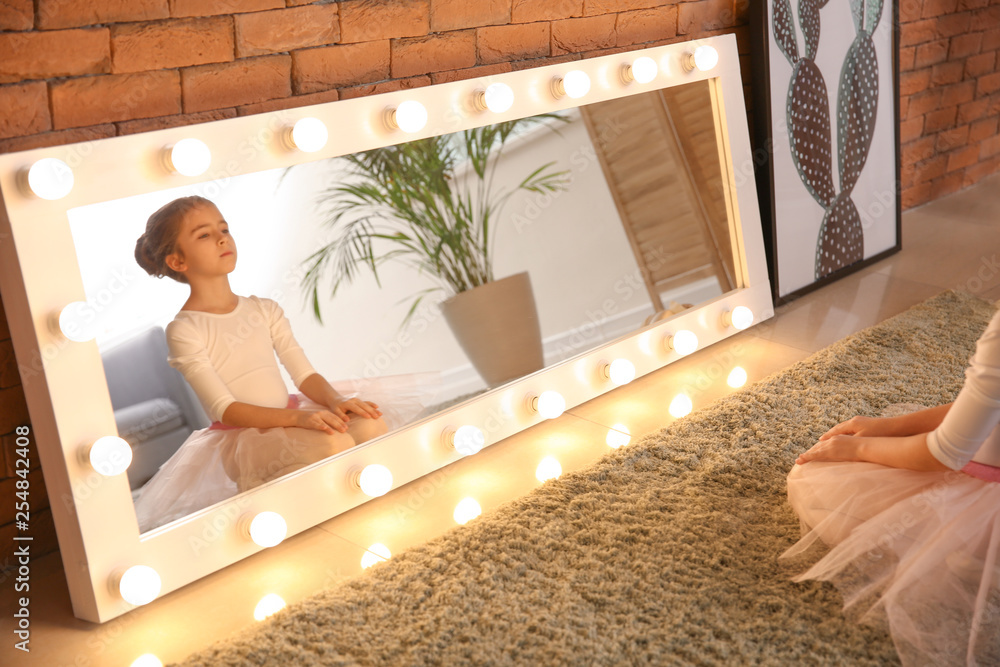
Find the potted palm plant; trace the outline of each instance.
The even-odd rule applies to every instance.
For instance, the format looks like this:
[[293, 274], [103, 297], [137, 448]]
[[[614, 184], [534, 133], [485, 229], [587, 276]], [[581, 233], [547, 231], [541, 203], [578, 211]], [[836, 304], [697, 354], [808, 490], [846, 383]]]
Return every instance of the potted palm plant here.
[[346, 163], [348, 175], [323, 192], [319, 199], [325, 210], [324, 223], [335, 230], [334, 239], [307, 257], [303, 284], [311, 294], [315, 316], [321, 321], [319, 294], [321, 280], [330, 275], [332, 296], [363, 271], [371, 271], [379, 285], [378, 267], [388, 261], [403, 261], [436, 281], [434, 287], [415, 293], [402, 326], [408, 322], [422, 301], [434, 292], [446, 293], [440, 308], [461, 346], [488, 386], [494, 386], [544, 367], [538, 317], [527, 271], [496, 280], [493, 273], [494, 239], [504, 206], [516, 192], [555, 193], [568, 185], [568, 172], [554, 170], [552, 161], [537, 167], [513, 186], [497, 186], [496, 177], [505, 146], [522, 128], [552, 119], [566, 121], [557, 114], [546, 114], [414, 141], [338, 158]]

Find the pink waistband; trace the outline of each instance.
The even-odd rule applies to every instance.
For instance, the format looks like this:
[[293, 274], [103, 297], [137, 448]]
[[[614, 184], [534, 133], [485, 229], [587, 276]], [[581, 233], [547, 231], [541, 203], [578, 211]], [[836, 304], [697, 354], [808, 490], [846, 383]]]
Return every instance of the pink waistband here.
[[963, 467], [961, 471], [971, 476], [987, 481], [996, 482], [1000, 482], [1000, 467], [993, 466], [971, 461]]
[[[209, 427], [210, 430], [226, 430], [240, 428], [236, 426], [226, 425], [218, 421], [214, 421]], [[297, 409], [299, 405], [299, 397], [295, 394], [291, 394], [285, 409]]]

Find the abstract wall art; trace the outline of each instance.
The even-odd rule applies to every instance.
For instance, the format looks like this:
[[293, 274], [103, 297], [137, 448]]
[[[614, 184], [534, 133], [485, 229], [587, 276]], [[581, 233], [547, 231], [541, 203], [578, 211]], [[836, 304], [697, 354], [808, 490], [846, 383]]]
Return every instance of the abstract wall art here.
[[897, 95], [898, 75], [896, 6], [889, 0], [770, 0], [752, 5], [755, 165], [773, 293], [776, 302], [788, 301], [900, 250], [900, 222]]

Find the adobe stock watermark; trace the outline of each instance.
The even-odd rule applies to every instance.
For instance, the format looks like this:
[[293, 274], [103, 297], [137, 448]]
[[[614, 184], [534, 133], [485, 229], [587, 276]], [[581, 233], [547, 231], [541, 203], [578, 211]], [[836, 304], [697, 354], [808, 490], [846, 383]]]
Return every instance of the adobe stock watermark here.
[[441, 318], [442, 312], [438, 304], [432, 305], [424, 302], [418, 308], [405, 329], [400, 331], [391, 339], [380, 344], [381, 350], [370, 357], [366, 358], [360, 376], [355, 374], [350, 378], [353, 382], [362, 379], [372, 379], [386, 375], [393, 365], [416, 340], [425, 333], [433, 323]]
[[693, 401], [719, 383], [726, 381], [732, 371], [749, 352], [749, 346], [741, 340], [719, 352], [715, 346], [711, 348], [711, 355], [706, 358], [700, 356], [701, 362], [693, 372], [694, 377], [685, 382], [681, 388], [681, 392], [687, 395]]
[[991, 285], [992, 281], [1000, 274], [1000, 262], [994, 253], [988, 256], [984, 255], [980, 257], [979, 264], [973, 275], [960, 284], [956, 285], [953, 289], [957, 291], [964, 291], [973, 294], [977, 294], [996, 285]]
[[[132, 271], [134, 267], [127, 266], [112, 271], [112, 275], [105, 286], [93, 291], [74, 312], [74, 319], [66, 324], [69, 336], [76, 336], [81, 330], [94, 325], [110, 308], [113, 302], [122, 294], [126, 292], [136, 276]], [[53, 361], [66, 346], [74, 343], [66, 335], [50, 335], [47, 342], [41, 345], [38, 351], [34, 351], [27, 362], [19, 362], [18, 367], [22, 380], [26, 384], [42, 373], [43, 361]]]
[[[60, 496], [60, 500], [65, 508], [72, 514], [76, 516], [78, 506], [92, 497], [96, 491], [106, 484], [117, 475], [112, 476], [112, 471], [126, 469], [127, 463], [122, 452], [115, 452], [107, 459], [98, 464], [98, 468], [92, 468], [84, 475], [74, 475], [71, 484], [71, 489], [69, 493], [64, 492]], [[158, 419], [172, 419], [174, 415], [153, 414], [143, 422], [143, 427], [147, 429], [153, 428]]]
[[[641, 268], [636, 269], [620, 276], [612, 285], [612, 290], [616, 297], [604, 299], [597, 309], [588, 309], [584, 314], [586, 321], [578, 326], [571, 329], [557, 344], [555, 350], [556, 358], [562, 359], [598, 342], [601, 325], [618, 313], [623, 304], [632, 299], [636, 292], [646, 290]], [[670, 255], [661, 244], [649, 252], [648, 270], [655, 272], [670, 260]]]
[[65, 663], [67, 667], [94, 667], [108, 663], [102, 656], [114, 645], [124, 637], [129, 636], [129, 631], [149, 612], [150, 606], [140, 606], [90, 630], [85, 641], [85, 648], [77, 652], [70, 663]]
[[207, 178], [212, 179], [195, 185], [195, 193], [213, 201], [229, 184], [232, 178], [241, 175], [244, 166], [254, 160], [261, 154], [272, 150], [281, 135], [292, 122], [292, 115], [286, 110], [282, 110], [268, 116], [266, 124], [240, 142], [236, 149], [236, 157], [232, 157], [217, 169], [212, 170]]
[[[255, 335], [255, 332], [259, 331], [262, 326], [269, 329], [270, 324], [265, 313], [255, 308], [250, 308], [237, 319], [237, 325], [235, 331], [228, 331], [220, 338], [227, 351], [234, 352], [244, 343]], [[280, 288], [274, 288], [266, 298], [268, 298], [279, 304], [286, 295]]]
[[[429, 330], [430, 326], [442, 317], [441, 305], [425, 300], [421, 301], [405, 326], [401, 328], [387, 341], [381, 342], [379, 351], [365, 358], [360, 372], [355, 371], [348, 379], [353, 382], [364, 379], [369, 380], [386, 375], [403, 354], [408, 349], [424, 334]], [[302, 262], [289, 268], [283, 275], [283, 284], [293, 286], [302, 284], [308, 270]], [[329, 229], [324, 235], [318, 238], [317, 245], [326, 245], [335, 241], [337, 233]]]
[[[902, 512], [892, 521], [884, 522], [881, 527], [883, 532], [879, 537], [869, 541], [865, 556], [870, 561], [880, 561], [899, 551], [917, 547], [912, 543], [913, 535], [909, 530], [928, 520], [936, 520], [939, 514], [940, 506], [949, 501], [947, 490], [968, 480], [969, 476], [958, 470], [945, 471], [939, 480], [910, 498], [906, 502], [909, 508]], [[911, 542], [898, 547], [897, 544], [902, 540]]]
[[215, 507], [205, 516], [197, 520], [198, 533], [187, 537], [187, 544], [194, 556], [199, 556], [214, 543], [228, 535], [235, 530], [240, 518], [252, 503], [249, 497], [243, 493]]
[[[551, 192], [527, 192], [526, 200], [520, 211], [513, 214], [510, 219], [516, 233], [521, 234], [528, 227], [535, 224], [552, 205], [570, 191], [569, 187]], [[571, 169], [569, 179], [566, 185], [571, 185], [595, 164], [599, 163], [599, 158], [592, 140], [579, 144], [569, 153], [568, 161]], [[619, 137], [629, 128], [620, 114], [607, 119], [602, 125], [597, 138], [602, 143], [609, 143]]]
[[[450, 479], [457, 473], [454, 465], [449, 465], [435, 471], [408, 484], [408, 491], [394, 503], [392, 509], [398, 525], [403, 524], [426, 506], [447, 484]], [[510, 423], [515, 417], [494, 406], [490, 408], [483, 423], [475, 425], [482, 430], [488, 444], [495, 440], [498, 434], [504, 432]], [[438, 446], [446, 447], [442, 441]]]

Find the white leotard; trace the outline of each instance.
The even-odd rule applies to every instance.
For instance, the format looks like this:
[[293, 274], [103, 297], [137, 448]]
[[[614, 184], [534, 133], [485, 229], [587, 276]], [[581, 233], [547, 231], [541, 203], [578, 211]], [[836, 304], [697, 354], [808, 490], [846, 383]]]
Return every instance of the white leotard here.
[[265, 407], [284, 408], [288, 405], [289, 393], [275, 358], [275, 352], [297, 387], [315, 371], [293, 336], [288, 321], [279, 305], [271, 299], [254, 296], [246, 297], [240, 296], [237, 307], [229, 313], [221, 314], [181, 310], [166, 328], [170, 365], [180, 371], [194, 390], [210, 419], [219, 422], [227, 407], [237, 401]]
[[937, 459], [950, 468], [958, 470], [971, 460], [991, 466], [1000, 466], [1000, 369], [1000, 311], [993, 316], [984, 334], [978, 340], [975, 352], [966, 371], [966, 380], [958, 396], [941, 424], [927, 438], [929, 450]]

